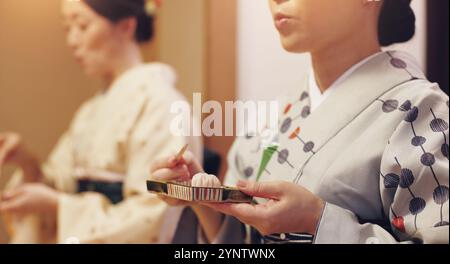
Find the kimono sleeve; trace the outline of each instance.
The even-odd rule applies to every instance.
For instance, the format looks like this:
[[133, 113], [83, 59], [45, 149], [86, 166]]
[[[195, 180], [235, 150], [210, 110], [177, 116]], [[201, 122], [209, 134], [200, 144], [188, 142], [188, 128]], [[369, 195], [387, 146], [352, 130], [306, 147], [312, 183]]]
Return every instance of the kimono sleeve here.
[[95, 107], [98, 97], [99, 96], [95, 96], [85, 102], [84, 102], [75, 114], [73, 119], [69, 127], [59, 139], [55, 147], [54, 147], [47, 160], [42, 166], [43, 178], [44, 183], [60, 191], [70, 193], [75, 193], [77, 190], [77, 184], [76, 179], [73, 174], [75, 165], [74, 148], [74, 138], [76, 127], [82, 125], [87, 122], [91, 113]]
[[[56, 145], [50, 154], [48, 159], [45, 163], [41, 165], [42, 175], [42, 182], [60, 191], [69, 192], [76, 192], [76, 183], [72, 175], [73, 169], [73, 141], [70, 128], [60, 137]], [[22, 170], [19, 169], [14, 172], [10, 181], [8, 182], [7, 189], [12, 189], [23, 183], [24, 177]]]
[[379, 225], [368, 223], [359, 223], [358, 217], [352, 212], [330, 203], [326, 204], [317, 232], [315, 243], [449, 243], [449, 230], [448, 226], [449, 216], [449, 162], [448, 158], [449, 120], [448, 97], [437, 89], [432, 89], [426, 96], [416, 99], [391, 137], [381, 159], [380, 178], [380, 195], [388, 228], [383, 228]]
[[44, 181], [47, 185], [51, 186], [60, 191], [72, 193], [76, 192], [76, 183], [75, 179], [72, 174], [74, 166], [73, 155], [73, 142], [70, 129], [69, 131], [65, 132], [58, 142], [45, 164], [42, 165], [42, 169], [43, 173]]

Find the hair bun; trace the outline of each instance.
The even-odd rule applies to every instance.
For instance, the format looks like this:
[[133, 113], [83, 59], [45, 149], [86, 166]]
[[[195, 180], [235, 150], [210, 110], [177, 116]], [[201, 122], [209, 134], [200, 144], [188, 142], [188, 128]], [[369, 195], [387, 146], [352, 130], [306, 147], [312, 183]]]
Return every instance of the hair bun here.
[[[154, 32], [153, 25], [154, 20], [152, 16], [147, 13], [146, 4], [148, 3], [144, 0], [84, 0], [86, 4], [90, 6], [96, 13], [105, 17], [109, 20], [114, 23], [126, 18], [132, 17], [136, 17], [137, 23], [137, 28], [135, 34], [135, 38], [137, 42], [145, 42], [151, 40]], [[152, 0], [150, 2], [154, 2], [156, 7], [160, 1]]]
[[388, 46], [395, 43], [402, 43], [410, 40], [415, 34], [415, 24], [416, 18], [413, 10], [410, 5], [412, 0], [384, 0], [380, 15], [379, 22], [379, 41], [382, 46]]
[[137, 27], [135, 37], [136, 41], [140, 43], [146, 42], [151, 40], [154, 34], [154, 17], [149, 15], [145, 13], [144, 13], [137, 16]]

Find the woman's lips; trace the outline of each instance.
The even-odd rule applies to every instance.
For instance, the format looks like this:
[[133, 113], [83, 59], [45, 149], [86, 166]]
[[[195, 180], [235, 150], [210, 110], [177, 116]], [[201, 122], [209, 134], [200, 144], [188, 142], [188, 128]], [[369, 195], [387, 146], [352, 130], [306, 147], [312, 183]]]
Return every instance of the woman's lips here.
[[274, 18], [275, 18], [275, 24], [276, 28], [280, 31], [283, 31], [292, 19], [293, 18], [282, 13], [277, 13]]
[[82, 57], [80, 56], [75, 55], [74, 57], [76, 62], [80, 65], [83, 66], [84, 65], [84, 61]]

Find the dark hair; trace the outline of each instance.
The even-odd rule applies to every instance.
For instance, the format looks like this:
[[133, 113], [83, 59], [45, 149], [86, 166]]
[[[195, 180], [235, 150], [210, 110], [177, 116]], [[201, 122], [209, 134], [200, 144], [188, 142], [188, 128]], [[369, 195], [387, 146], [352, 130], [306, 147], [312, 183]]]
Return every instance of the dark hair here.
[[384, 0], [379, 19], [379, 23], [378, 28], [379, 41], [382, 46], [388, 46], [395, 43], [400, 43], [408, 41], [415, 35], [415, 24], [416, 18], [414, 12], [410, 5], [412, 0]]
[[135, 40], [140, 43], [148, 41], [152, 39], [154, 32], [153, 24], [154, 18], [153, 16], [147, 14], [145, 6], [145, 0], [84, 0], [84, 2], [92, 8], [95, 12], [111, 21], [115, 23], [121, 20], [126, 18], [135, 17], [137, 21], [137, 27], [135, 35]]

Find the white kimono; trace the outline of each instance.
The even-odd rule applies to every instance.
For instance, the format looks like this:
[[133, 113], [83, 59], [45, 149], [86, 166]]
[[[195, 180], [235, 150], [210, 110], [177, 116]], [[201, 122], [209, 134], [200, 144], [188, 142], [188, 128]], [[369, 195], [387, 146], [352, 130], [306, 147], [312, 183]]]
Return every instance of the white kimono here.
[[[228, 156], [229, 169], [225, 184], [232, 187], [238, 179], [266, 181], [279, 180], [289, 181], [301, 185], [323, 199], [326, 203], [315, 237], [311, 241], [315, 243], [391, 243], [404, 242], [449, 243], [449, 161], [448, 157], [449, 99], [437, 85], [427, 81], [414, 59], [402, 52], [382, 52], [364, 62], [338, 83], [329, 96], [311, 113], [309, 86], [306, 79], [301, 89], [281, 99], [280, 122], [274, 137], [266, 138], [248, 136], [237, 139]], [[232, 217], [226, 217], [215, 243], [241, 243], [249, 241], [249, 229]], [[308, 240], [303, 233], [287, 233], [262, 237], [254, 234], [252, 242], [275, 243], [302, 243]]]
[[[193, 152], [201, 156], [202, 152], [201, 139], [175, 136], [170, 132], [170, 123], [174, 114], [169, 113], [172, 102], [185, 99], [175, 89], [176, 75], [168, 65], [154, 63], [136, 67], [126, 72], [104, 93], [99, 94], [86, 102], [78, 111], [69, 129], [62, 137], [43, 168], [45, 182], [63, 193], [60, 198], [57, 219], [49, 219], [43, 216], [29, 216], [15, 223], [13, 243], [154, 243], [162, 240], [159, 237], [167, 205], [154, 195], [147, 192], [146, 187], [151, 162], [157, 157], [176, 153], [188, 142]], [[118, 204], [112, 204], [104, 195], [95, 192], [77, 193], [77, 177], [86, 177], [90, 179], [111, 182], [123, 181], [123, 192], [124, 200]]]

